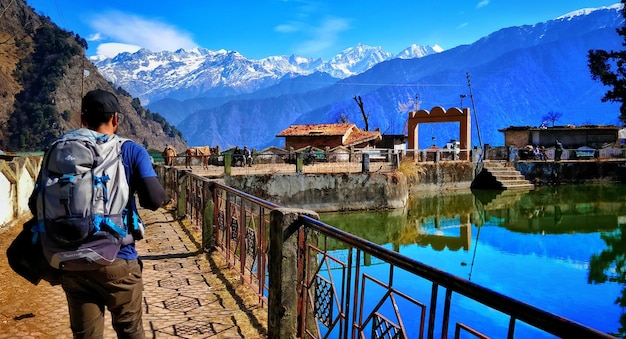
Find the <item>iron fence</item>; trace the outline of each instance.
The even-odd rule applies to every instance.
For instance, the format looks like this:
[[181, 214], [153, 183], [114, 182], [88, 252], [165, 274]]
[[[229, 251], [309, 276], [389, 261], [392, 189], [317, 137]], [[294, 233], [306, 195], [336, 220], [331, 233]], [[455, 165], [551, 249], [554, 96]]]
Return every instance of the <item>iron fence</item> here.
[[[480, 338], [499, 337], [514, 338], [516, 333], [523, 338], [535, 337], [541, 332], [564, 338], [614, 338], [609, 335], [501, 294], [462, 278], [449, 274], [371, 242], [362, 239], [306, 216], [298, 218], [305, 240], [300, 246], [306, 249], [301, 264], [307, 266], [306, 276], [302, 281], [301, 299], [303, 303], [300, 321], [302, 331], [310, 338], [420, 338], [475, 337]], [[385, 262], [386, 274], [371, 275], [366, 268], [374, 262]], [[475, 310], [474, 317], [460, 318], [459, 308], [469, 308]], [[337, 255], [337, 242], [346, 250]], [[307, 318], [312, 316], [317, 320], [313, 327]], [[498, 326], [504, 319], [506, 326]], [[481, 316], [481, 311], [489, 316]]]
[[[206, 178], [164, 166], [156, 166], [158, 175], [167, 190], [177, 201], [177, 213], [187, 217], [202, 230], [204, 249], [219, 251], [227, 261], [256, 292], [261, 303], [268, 305], [268, 332], [270, 338], [296, 337], [309, 338], [458, 338], [516, 337], [534, 337], [533, 333], [542, 333], [564, 338], [614, 338], [609, 335], [511, 298], [403, 255], [381, 246], [320, 222], [312, 211], [286, 209]], [[386, 273], [371, 274], [370, 265], [381, 265]], [[460, 309], [470, 310], [462, 318]]]

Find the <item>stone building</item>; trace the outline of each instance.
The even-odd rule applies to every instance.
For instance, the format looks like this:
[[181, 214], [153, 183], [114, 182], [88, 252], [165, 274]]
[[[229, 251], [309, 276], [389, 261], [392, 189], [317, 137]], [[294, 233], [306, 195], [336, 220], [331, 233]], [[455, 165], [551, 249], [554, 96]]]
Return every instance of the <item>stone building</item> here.
[[573, 149], [581, 147], [588, 147], [598, 149], [602, 148], [608, 145], [613, 145], [618, 142], [618, 135], [619, 127], [614, 126], [596, 125], [589, 125], [577, 126], [568, 125], [564, 126], [546, 127], [512, 126], [497, 131], [504, 133], [504, 146], [512, 146], [520, 149], [528, 145], [534, 145], [550, 147], [555, 145], [556, 140], [560, 141], [566, 149]]

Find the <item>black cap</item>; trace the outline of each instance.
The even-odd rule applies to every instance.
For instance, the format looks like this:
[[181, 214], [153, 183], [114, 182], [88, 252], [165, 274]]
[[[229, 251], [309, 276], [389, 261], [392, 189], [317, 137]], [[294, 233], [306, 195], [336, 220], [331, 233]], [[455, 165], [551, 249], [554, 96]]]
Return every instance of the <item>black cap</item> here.
[[86, 115], [91, 115], [96, 114], [120, 112], [120, 106], [118, 100], [114, 94], [100, 89], [96, 89], [91, 91], [86, 94], [82, 100], [81, 114]]

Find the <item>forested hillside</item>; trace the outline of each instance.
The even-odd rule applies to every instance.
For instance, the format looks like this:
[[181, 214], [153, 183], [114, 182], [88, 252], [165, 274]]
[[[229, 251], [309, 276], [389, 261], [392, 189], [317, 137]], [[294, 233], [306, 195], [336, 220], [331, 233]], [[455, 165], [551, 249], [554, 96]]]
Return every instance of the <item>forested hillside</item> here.
[[186, 146], [181, 133], [156, 112], [151, 112], [142, 107], [138, 99], [131, 97], [123, 88], [116, 88], [102, 77], [95, 66], [85, 57], [84, 49], [88, 48], [87, 41], [78, 35], [61, 29], [47, 18], [37, 15], [34, 10], [22, 0], [0, 0], [0, 93], [2, 97], [0, 104], [0, 150], [13, 152], [41, 150], [64, 131], [80, 127], [80, 104], [82, 95], [92, 89], [99, 88], [116, 92], [123, 110], [119, 134], [137, 141], [149, 150], [162, 150], [166, 144], [171, 144], [182, 151]]

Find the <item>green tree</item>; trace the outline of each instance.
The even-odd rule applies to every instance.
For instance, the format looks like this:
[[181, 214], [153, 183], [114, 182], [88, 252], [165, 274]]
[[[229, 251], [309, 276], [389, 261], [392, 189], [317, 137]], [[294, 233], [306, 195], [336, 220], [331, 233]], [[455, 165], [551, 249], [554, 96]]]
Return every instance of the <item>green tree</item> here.
[[57, 85], [64, 75], [64, 70], [73, 55], [80, 55], [81, 49], [76, 45], [71, 43], [71, 34], [52, 26], [42, 26], [35, 31], [33, 38], [34, 51], [18, 63], [14, 75], [23, 88], [15, 97], [14, 111], [8, 120], [9, 138], [9, 148], [18, 151], [26, 151], [41, 150], [62, 133], [62, 128], [58, 121], [62, 116], [58, 111], [52, 98]]
[[[590, 50], [588, 53], [588, 66], [591, 72], [592, 79], [599, 81], [604, 85], [613, 88], [608, 90], [602, 98], [602, 102], [620, 102], [620, 120], [626, 123], [626, 50], [611, 51], [601, 50]], [[616, 29], [617, 34], [624, 39], [623, 46], [626, 46], [626, 23], [620, 28]], [[621, 14], [626, 20], [626, 0], [621, 0], [622, 5]]]
[[[599, 254], [593, 255], [590, 261], [588, 283], [619, 282], [622, 286], [621, 294], [614, 302], [622, 307], [626, 307], [626, 261], [626, 226], [620, 225], [619, 229], [612, 233], [603, 234], [602, 238], [608, 247]], [[619, 119], [626, 123], [626, 50], [611, 51], [601, 50], [589, 50], [588, 55], [588, 65], [592, 75], [592, 79], [600, 81], [603, 85], [611, 87], [602, 98], [602, 102], [621, 102]], [[620, 327], [617, 335], [622, 338], [626, 337], [626, 314], [621, 314], [620, 319]], [[622, 46], [626, 48], [626, 23], [615, 31], [624, 39]], [[626, 20], [626, 0], [621, 0], [622, 5], [621, 14]]]

